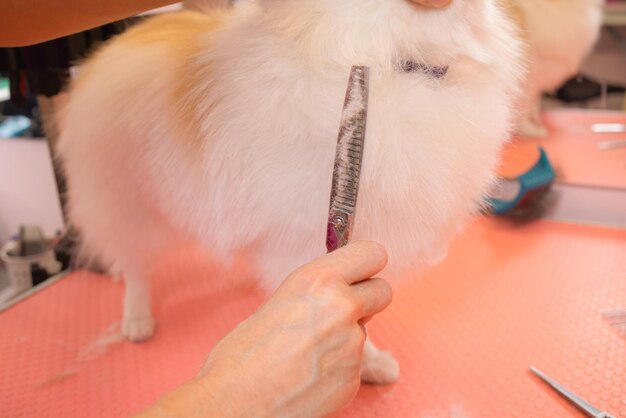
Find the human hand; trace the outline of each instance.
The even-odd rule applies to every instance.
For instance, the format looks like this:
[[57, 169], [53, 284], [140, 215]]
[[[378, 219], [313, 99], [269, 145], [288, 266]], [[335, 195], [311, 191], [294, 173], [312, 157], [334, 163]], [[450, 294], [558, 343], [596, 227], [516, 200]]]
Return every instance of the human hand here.
[[[241, 324], [218, 344], [209, 357], [201, 374], [210, 382], [219, 381], [225, 392], [222, 399], [238, 412], [232, 416], [324, 416], [339, 409], [353, 399], [360, 385], [360, 370], [363, 347], [366, 336], [363, 324], [391, 302], [391, 287], [382, 279], [369, 279], [384, 267], [387, 259], [385, 251], [377, 243], [359, 242], [318, 259], [292, 273], [270, 299], [257, 313]], [[231, 416], [227, 410], [224, 416]]]
[[300, 416], [321, 417], [336, 411], [353, 399], [359, 389], [361, 362], [366, 334], [364, 325], [371, 317], [385, 308], [391, 301], [392, 294], [390, 286], [383, 279], [369, 279], [387, 265], [387, 254], [380, 245], [369, 242], [357, 242], [322, 257], [298, 269], [287, 278], [265, 305], [238, 326], [218, 344], [210, 354], [202, 371], [197, 377], [163, 398], [141, 417], [203, 417], [208, 416], [233, 417], [291, 417]]

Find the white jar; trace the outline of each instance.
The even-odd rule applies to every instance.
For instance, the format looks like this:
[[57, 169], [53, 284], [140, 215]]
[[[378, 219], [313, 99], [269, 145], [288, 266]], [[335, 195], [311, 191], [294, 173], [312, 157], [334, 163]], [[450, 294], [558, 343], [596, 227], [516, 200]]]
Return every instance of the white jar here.
[[32, 287], [31, 265], [35, 264], [46, 270], [49, 275], [53, 275], [60, 272], [62, 265], [56, 259], [53, 249], [50, 248], [38, 254], [27, 256], [17, 256], [12, 254], [19, 246], [18, 241], [12, 240], [3, 246], [0, 252], [0, 258], [4, 263], [6, 267], [9, 285], [15, 291], [21, 291], [26, 290]]

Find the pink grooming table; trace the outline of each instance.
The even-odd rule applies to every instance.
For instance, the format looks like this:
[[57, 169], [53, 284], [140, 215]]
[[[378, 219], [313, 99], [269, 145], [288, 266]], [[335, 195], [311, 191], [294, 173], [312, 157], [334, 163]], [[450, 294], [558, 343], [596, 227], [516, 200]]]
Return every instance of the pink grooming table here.
[[[445, 263], [395, 286], [395, 300], [389, 309], [375, 319], [368, 330], [378, 345], [393, 352], [402, 364], [399, 383], [385, 387], [364, 386], [353, 403], [340, 413], [339, 417], [574, 417], [582, 415], [528, 372], [528, 365], [532, 364], [585, 398], [619, 417], [626, 417], [626, 340], [602, 318], [602, 312], [626, 308], [626, 230], [568, 225], [542, 221], [519, 227], [492, 218], [475, 221], [453, 246]], [[228, 285], [216, 277], [211, 263], [191, 252], [166, 259], [154, 280], [158, 330], [153, 340], [137, 345], [119, 340], [117, 323], [121, 316], [123, 285], [105, 277], [78, 272], [0, 314], [0, 418], [35, 417], [127, 417], [148, 407], [164, 394], [195, 374], [216, 342], [262, 303], [267, 296], [245, 285]], [[510, 173], [528, 166], [538, 143], [545, 146], [560, 175], [568, 181], [594, 186], [626, 188], [626, 150], [598, 151], [594, 145], [599, 139], [587, 131], [593, 122], [626, 122], [624, 114], [608, 113], [554, 112], [545, 115], [553, 135], [544, 141], [516, 140], [507, 148], [503, 170]]]
[[[385, 387], [363, 387], [357, 398], [339, 417], [449, 417], [456, 406], [463, 412], [458, 416], [481, 417], [579, 417], [573, 408], [528, 373], [527, 366], [532, 363], [593, 403], [626, 418], [626, 342], [600, 315], [605, 310], [626, 308], [626, 231], [540, 222], [520, 228], [487, 218], [473, 224], [453, 247], [449, 258], [440, 266], [395, 287], [395, 299], [391, 307], [374, 321], [369, 330], [375, 341], [398, 356], [402, 369], [399, 383]], [[94, 352], [93, 344], [120, 319], [123, 287], [107, 278], [85, 273], [76, 273], [0, 315], [0, 417], [127, 417], [144, 409], [168, 391], [194, 375], [215, 343], [241, 320], [253, 312], [266, 296], [243, 286], [220, 286], [211, 280], [212, 266], [190, 253], [169, 261], [154, 280], [159, 326], [154, 339], [141, 345], [118, 341], [102, 353]]]
[[535, 139], [519, 138], [508, 144], [503, 153], [503, 163], [500, 172], [506, 177], [514, 177], [524, 172], [538, 157], [537, 146], [544, 147], [557, 172], [557, 181], [574, 185], [626, 189], [626, 147], [612, 150], [600, 150], [597, 145], [600, 142], [622, 139], [626, 139], [626, 133], [598, 134], [591, 131], [592, 125], [596, 123], [617, 123], [626, 124], [626, 113], [616, 112], [572, 110], [557, 110], [544, 113], [544, 121], [551, 133], [544, 139]]

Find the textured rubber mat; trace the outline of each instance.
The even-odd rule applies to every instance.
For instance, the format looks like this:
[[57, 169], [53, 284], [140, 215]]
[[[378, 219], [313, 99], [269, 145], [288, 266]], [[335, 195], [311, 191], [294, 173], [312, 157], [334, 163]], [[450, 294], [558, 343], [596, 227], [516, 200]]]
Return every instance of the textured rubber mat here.
[[[339, 414], [343, 417], [573, 417], [581, 415], [528, 372], [528, 364], [534, 365], [600, 407], [626, 418], [626, 341], [602, 316], [602, 312], [626, 308], [626, 231], [541, 222], [521, 227], [486, 218], [474, 223], [454, 245], [445, 263], [395, 287], [395, 298], [391, 307], [371, 323], [370, 333], [378, 345], [395, 353], [402, 367], [399, 383], [386, 387], [363, 387], [354, 402]], [[241, 285], [227, 285], [213, 274], [211, 264], [189, 253], [167, 262], [154, 281], [158, 330], [153, 340], [137, 346], [120, 340], [116, 323], [120, 318], [123, 286], [103, 277], [82, 273], [74, 274], [0, 315], [0, 417], [127, 417], [147, 407], [166, 392], [195, 374], [213, 345], [264, 300], [265, 295]]]
[[566, 183], [585, 186], [608, 187], [626, 189], [626, 147], [610, 150], [599, 150], [598, 143], [626, 138], [625, 133], [601, 134], [591, 132], [594, 123], [626, 123], [626, 113], [571, 110], [556, 110], [544, 113], [544, 121], [550, 132], [548, 137], [542, 140], [521, 138], [512, 141], [504, 150], [501, 174], [507, 177], [514, 177], [522, 173], [535, 162], [538, 157], [537, 146], [544, 147], [557, 172], [557, 180]]

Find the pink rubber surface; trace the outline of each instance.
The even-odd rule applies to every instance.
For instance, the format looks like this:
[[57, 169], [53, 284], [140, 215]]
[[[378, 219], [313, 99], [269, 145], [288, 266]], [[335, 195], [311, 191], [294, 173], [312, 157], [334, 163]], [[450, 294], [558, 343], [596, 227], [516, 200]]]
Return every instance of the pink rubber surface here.
[[[399, 383], [386, 387], [363, 387], [356, 400], [339, 415], [343, 417], [448, 417], [456, 405], [468, 417], [573, 417], [581, 415], [529, 373], [527, 367], [531, 363], [593, 403], [621, 417], [626, 417], [626, 341], [601, 318], [602, 311], [626, 307], [626, 231], [541, 222], [521, 227], [490, 219], [476, 221], [454, 245], [448, 259], [441, 265], [395, 287], [395, 299], [391, 307], [370, 325], [370, 334], [381, 347], [391, 350], [400, 361], [402, 370]], [[154, 281], [158, 330], [152, 341], [138, 345], [125, 342], [114, 344], [103, 354], [89, 357], [87, 348], [120, 318], [123, 286], [103, 277], [78, 272], [0, 315], [0, 417], [126, 417], [147, 407], [163, 394], [196, 373], [213, 344], [264, 301], [264, 295], [242, 286], [228, 286], [211, 279], [211, 265], [191, 254], [167, 263]]]
[[626, 189], [626, 148], [602, 151], [597, 146], [598, 142], [626, 139], [626, 133], [598, 134], [591, 131], [593, 123], [626, 123], [626, 113], [608, 112], [593, 112], [577, 110], [559, 110], [544, 113], [544, 121], [550, 132], [549, 137], [542, 139], [533, 139], [519, 138], [508, 144], [503, 153], [503, 166], [500, 172], [506, 177], [515, 177], [527, 170], [538, 158], [537, 146], [544, 147], [557, 172], [557, 181], [578, 185]]

